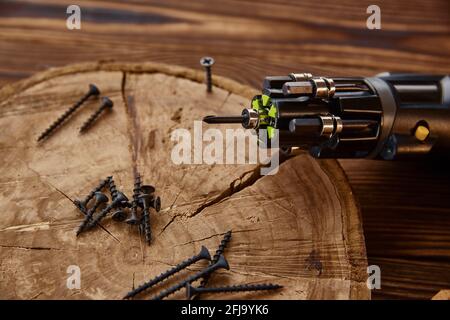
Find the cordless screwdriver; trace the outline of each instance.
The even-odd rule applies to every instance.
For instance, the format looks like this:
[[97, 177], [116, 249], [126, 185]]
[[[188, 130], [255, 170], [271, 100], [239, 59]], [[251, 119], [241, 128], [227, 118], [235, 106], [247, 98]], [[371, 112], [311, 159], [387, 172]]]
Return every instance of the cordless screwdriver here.
[[231, 123], [240, 123], [245, 129], [255, 129], [257, 133], [263, 129], [267, 136], [268, 146], [276, 138], [281, 149], [287, 152], [291, 152], [297, 149], [307, 149], [316, 158], [374, 158], [390, 160], [405, 157], [415, 157], [423, 155], [446, 155], [450, 153], [450, 76], [410, 74], [395, 74], [385, 73], [372, 77], [330, 77], [314, 76], [309, 73], [293, 73], [287, 76], [269, 76], [264, 79], [262, 93], [251, 100], [251, 107], [243, 110], [240, 116], [206, 116], [203, 121], [210, 124]]

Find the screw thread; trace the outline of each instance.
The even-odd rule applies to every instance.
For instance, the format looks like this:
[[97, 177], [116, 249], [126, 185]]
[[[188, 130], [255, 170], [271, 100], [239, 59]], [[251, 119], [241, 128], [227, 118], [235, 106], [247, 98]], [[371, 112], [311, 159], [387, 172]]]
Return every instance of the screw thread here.
[[115, 181], [111, 178], [108, 183], [108, 187], [110, 192], [112, 201], [113, 201], [117, 198], [118, 192], [117, 187], [116, 189]]
[[85, 131], [91, 127], [95, 121], [100, 115], [104, 110], [106, 107], [106, 105], [102, 104], [83, 124], [80, 129], [80, 132], [84, 132]]
[[38, 138], [37, 141], [40, 141], [47, 137], [58, 127], [73, 113], [92, 95], [94, 95], [90, 92], [86, 94], [78, 101], [71, 107], [68, 109], [59, 117], [45, 130], [44, 130]]
[[[142, 223], [146, 241], [149, 245], [151, 243], [152, 233], [151, 235], [150, 217], [150, 213], [149, 209], [150, 205], [149, 202], [153, 195], [149, 194], [144, 194], [140, 196], [139, 195], [143, 208], [142, 210], [143, 214], [143, 219]], [[146, 191], [144, 190], [144, 192], [148, 192]]]
[[90, 192], [83, 200], [76, 200], [75, 205], [81, 210], [80, 206], [85, 207], [86, 207], [88, 203], [92, 200], [95, 195], [96, 192], [100, 192], [109, 182], [110, 179], [112, 179], [111, 175], [104, 180], [100, 181], [100, 183], [93, 189]]
[[139, 173], [137, 173], [135, 179], [133, 191], [133, 199], [136, 203], [137, 205], [138, 198], [141, 191], [141, 177]]
[[258, 291], [273, 290], [274, 290], [282, 288], [282, 286], [281, 285], [273, 284], [259, 284], [253, 285], [247, 284], [243, 284], [241, 285], [237, 285], [220, 287], [196, 288], [192, 288], [192, 290], [187, 290], [189, 291], [197, 293], [211, 293], [232, 292]]
[[[219, 259], [219, 258], [224, 252], [228, 244], [231, 239], [232, 233], [230, 229], [224, 236], [220, 243], [218, 248], [215, 253], [211, 262], [211, 264], [216, 264]], [[205, 276], [202, 280], [199, 287], [202, 288], [207, 286], [210, 277], [210, 273], [209, 275]]]
[[139, 173], [137, 173], [135, 179], [133, 191], [133, 198], [131, 210], [132, 214], [134, 217], [137, 215], [137, 209], [139, 198], [139, 197], [141, 190], [141, 177]]
[[94, 214], [96, 210], [99, 206], [101, 204], [100, 202], [96, 202], [93, 206], [93, 207], [89, 209], [89, 210], [85, 216], [85, 218], [81, 224], [80, 225], [76, 233], [78, 235], [86, 228], [91, 221]]
[[153, 286], [186, 268], [187, 267], [203, 259], [208, 259], [202, 254], [197, 254], [188, 259], [185, 260], [174, 267], [162, 273], [151, 280], [143, 284], [137, 288], [129, 292], [123, 299], [127, 299], [132, 297]]
[[230, 240], [231, 240], [232, 233], [231, 229], [230, 231], [226, 232], [223, 238], [220, 243], [218, 248], [215, 253], [212, 261], [215, 263], [219, 260], [220, 255], [222, 255]]
[[88, 225], [87, 227], [89, 228], [92, 227], [98, 223], [118, 204], [119, 200], [117, 198], [114, 200], [107, 206], [93, 219], [91, 221]]
[[149, 209], [148, 207], [144, 205], [145, 206], [143, 212], [143, 221], [145, 238], [147, 243], [149, 244], [151, 243], [152, 233], [151, 235], [150, 216]]
[[86, 207], [82, 206], [77, 208], [79, 209], [79, 210], [85, 217], [88, 213], [88, 209], [87, 211]]
[[199, 279], [211, 273], [220, 268], [228, 268], [228, 266], [225, 266], [218, 262], [216, 264], [210, 265], [199, 272], [195, 274], [190, 276], [184, 280], [177, 284], [167, 289], [162, 291], [151, 300], [160, 300], [178, 291], [184, 287], [186, 286], [186, 284], [190, 283]]
[[206, 75], [207, 92], [212, 92], [212, 71], [210, 65], [209, 67], [205, 67]]

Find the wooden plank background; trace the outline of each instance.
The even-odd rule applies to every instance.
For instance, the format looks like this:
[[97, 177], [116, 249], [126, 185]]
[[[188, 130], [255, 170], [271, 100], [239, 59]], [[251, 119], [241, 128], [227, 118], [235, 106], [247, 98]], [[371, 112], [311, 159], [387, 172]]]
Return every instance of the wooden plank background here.
[[[198, 59], [205, 54], [216, 58], [215, 73], [258, 87], [265, 75], [283, 75], [293, 72], [309, 72], [322, 75], [357, 75], [368, 76], [384, 71], [445, 73], [450, 74], [450, 3], [446, 0], [418, 1], [376, 1], [381, 8], [382, 30], [366, 30], [367, 8], [373, 1], [345, 0], [341, 1], [285, 0], [228, 0], [212, 1], [208, 0], [100, 1], [76, 1], [82, 7], [82, 29], [69, 31], [66, 27], [66, 8], [72, 2], [52, 0], [32, 1], [2, 1], [0, 3], [0, 86], [7, 84], [48, 68], [77, 62], [101, 60], [138, 61], [155, 61], [198, 68]], [[381, 162], [362, 160], [341, 161], [362, 209], [369, 263], [380, 265], [382, 273], [382, 289], [373, 291], [373, 298], [430, 298], [441, 289], [450, 287], [450, 172], [445, 162], [429, 163]]]

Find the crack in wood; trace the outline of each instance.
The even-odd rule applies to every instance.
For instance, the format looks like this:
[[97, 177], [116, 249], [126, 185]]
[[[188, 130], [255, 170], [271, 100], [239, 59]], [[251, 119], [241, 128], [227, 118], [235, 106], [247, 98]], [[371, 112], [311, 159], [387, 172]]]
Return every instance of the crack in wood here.
[[176, 218], [180, 216], [182, 214], [175, 214], [169, 221], [162, 229], [158, 235], [159, 236], [176, 220]]
[[[251, 170], [245, 172], [239, 177], [231, 182], [228, 188], [226, 189], [215, 198], [202, 204], [192, 213], [186, 216], [189, 218], [192, 218], [199, 214], [205, 209], [229, 198], [234, 194], [240, 192], [246, 188], [251, 186], [264, 176], [260, 175], [260, 170], [262, 167], [262, 165], [258, 165], [257, 167]], [[183, 213], [174, 215], [168, 223], [164, 226], [159, 234], [160, 235], [175, 221], [176, 221], [178, 217], [185, 216]], [[289, 159], [288, 158], [280, 157], [280, 164]], [[247, 174], [251, 173], [250, 177], [242, 182], [242, 181]], [[236, 187], [235, 184], [238, 180], [240, 182]]]
[[129, 149], [132, 157], [133, 173], [135, 177], [138, 172], [137, 163], [142, 139], [140, 133], [141, 132], [139, 123], [137, 115], [137, 110], [135, 105], [133, 96], [129, 96], [126, 94], [127, 76], [127, 72], [123, 71], [122, 73], [121, 92], [122, 98], [127, 116], [128, 120], [128, 134], [130, 141]]
[[[243, 190], [248, 187], [252, 186], [258, 180], [263, 177], [260, 173], [261, 166], [258, 166], [252, 170], [245, 172], [238, 178], [232, 181], [227, 189], [226, 189], [220, 194], [215, 198], [203, 204], [199, 207], [191, 214], [189, 216], [190, 218], [195, 216], [201, 213], [205, 209], [226, 199], [230, 197], [234, 194]], [[243, 181], [244, 177], [249, 174], [251, 173], [250, 177]], [[238, 180], [240, 182], [236, 187], [235, 184]]]
[[[57, 248], [49, 247], [32, 247], [26, 246], [8, 245], [4, 245], [0, 244], [0, 247], [3, 248], [19, 249], [28, 250], [47, 250], [66, 251], [72, 251], [68, 249]], [[77, 250], [72, 250], [75, 251]]]
[[220, 233], [214, 234], [210, 236], [199, 239], [195, 239], [187, 242], [176, 245], [173, 247], [177, 247], [186, 245], [210, 239], [215, 237], [222, 236], [226, 234], [226, 232], [222, 233]]
[[[224, 233], [217, 233], [210, 236], [199, 239], [195, 239], [187, 242], [176, 245], [174, 247], [184, 246], [190, 244], [210, 239], [216, 237], [220, 236], [224, 236], [227, 232], [222, 232]], [[253, 229], [245, 229], [233, 231], [232, 230], [233, 234], [248, 232], [257, 231], [258, 231], [262, 229], [263, 228], [257, 228]]]

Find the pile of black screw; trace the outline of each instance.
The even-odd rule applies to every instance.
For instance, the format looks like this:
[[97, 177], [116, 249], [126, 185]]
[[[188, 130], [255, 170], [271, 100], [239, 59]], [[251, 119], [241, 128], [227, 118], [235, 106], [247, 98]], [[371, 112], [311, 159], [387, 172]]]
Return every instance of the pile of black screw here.
[[[208, 287], [208, 282], [213, 272], [219, 269], [224, 269], [229, 270], [229, 266], [223, 254], [227, 246], [231, 239], [231, 231], [227, 231], [212, 259], [207, 248], [202, 246], [199, 253], [183, 261], [174, 267], [166, 271], [135, 289], [126, 294], [123, 299], [129, 299], [160, 283], [191, 265], [201, 260], [207, 260], [209, 263], [207, 267], [176, 284], [160, 292], [151, 299], [154, 300], [161, 300], [186, 287], [186, 295], [187, 299], [198, 299], [201, 293], [207, 293], [236, 292], [274, 290], [282, 288], [282, 285], [270, 284], [243, 284], [230, 286], [216, 287]], [[197, 280], [201, 280], [200, 285], [196, 287], [191, 284]]]
[[[155, 195], [155, 188], [150, 185], [142, 185], [140, 173], [136, 173], [135, 176], [132, 202], [128, 198], [123, 192], [117, 190], [115, 183], [111, 175], [102, 181], [82, 200], [75, 200], [74, 204], [85, 217], [77, 231], [77, 236], [83, 232], [99, 225], [100, 221], [112, 212], [111, 216], [113, 220], [139, 226], [145, 236], [145, 240], [149, 245], [151, 241], [150, 211], [152, 207], [158, 213], [161, 208], [161, 202], [160, 197]], [[105, 189], [109, 189], [111, 201], [106, 194], [102, 192]]]
[[[67, 122], [70, 117], [91, 97], [98, 97], [100, 94], [100, 90], [94, 84], [90, 84], [88, 92], [78, 101], [72, 106], [68, 109], [60, 116], [47, 128], [39, 135], [37, 141], [40, 142], [48, 138], [60, 127]], [[88, 129], [92, 127], [98, 118], [104, 111], [108, 109], [111, 110], [114, 104], [108, 97], [102, 97], [101, 104], [82, 125], [78, 132], [85, 133]]]

